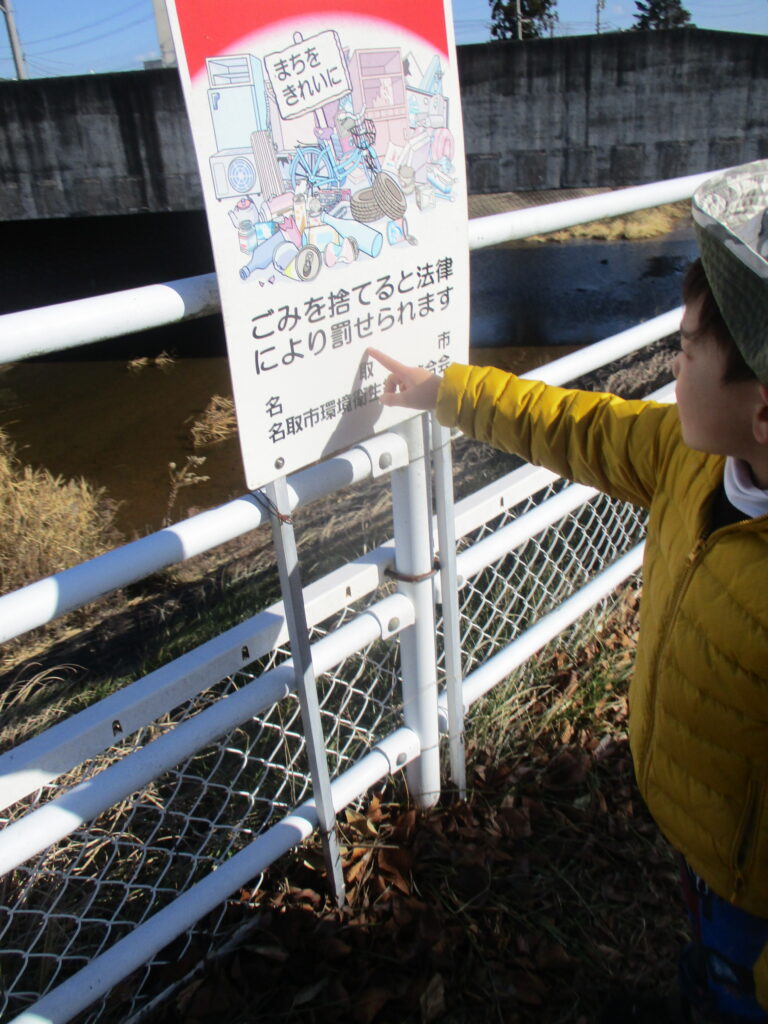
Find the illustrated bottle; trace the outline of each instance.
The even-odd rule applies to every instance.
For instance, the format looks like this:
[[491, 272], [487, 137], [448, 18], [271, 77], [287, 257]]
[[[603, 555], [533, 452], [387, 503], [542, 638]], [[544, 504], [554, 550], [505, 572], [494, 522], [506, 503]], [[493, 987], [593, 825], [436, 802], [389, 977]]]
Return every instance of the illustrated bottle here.
[[299, 247], [292, 242], [283, 240], [276, 248], [273, 253], [272, 260], [272, 264], [276, 270], [281, 273], [285, 273], [286, 268], [292, 263], [299, 251]]
[[272, 264], [274, 252], [284, 241], [282, 234], [278, 231], [268, 239], [263, 242], [254, 249], [251, 259], [248, 264], [241, 268], [239, 272], [241, 279], [246, 280], [254, 271], [267, 268]]
[[366, 224], [350, 219], [335, 217], [327, 213], [322, 215], [322, 220], [328, 225], [332, 227], [343, 237], [352, 237], [358, 245], [359, 250], [374, 258], [380, 254], [383, 244], [383, 236], [380, 232]]

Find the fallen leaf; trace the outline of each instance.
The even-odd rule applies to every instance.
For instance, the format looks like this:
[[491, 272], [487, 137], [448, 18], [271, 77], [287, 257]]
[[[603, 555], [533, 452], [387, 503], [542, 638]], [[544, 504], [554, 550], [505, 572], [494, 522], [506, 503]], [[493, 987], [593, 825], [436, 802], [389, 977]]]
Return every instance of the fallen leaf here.
[[346, 873], [346, 878], [347, 884], [353, 884], [368, 866], [371, 860], [372, 854], [372, 850], [366, 850], [361, 858], [355, 861]]
[[502, 809], [501, 813], [510, 830], [511, 835], [516, 838], [526, 838], [532, 836], [532, 830], [530, 818], [530, 809], [527, 807], [507, 807]]
[[377, 851], [377, 863], [382, 874], [386, 876], [393, 885], [406, 895], [410, 894], [411, 888], [409, 879], [412, 866], [412, 857], [410, 851], [406, 849], [388, 848], [383, 848]]
[[353, 1010], [355, 1018], [362, 1024], [370, 1024], [382, 1008], [392, 997], [392, 991], [386, 987], [376, 986], [365, 990], [353, 1003]]
[[435, 973], [430, 979], [420, 998], [421, 1024], [431, 1024], [441, 1016], [446, 1010], [444, 983], [441, 974]]
[[326, 936], [321, 937], [320, 944], [320, 950], [325, 957], [330, 960], [337, 960], [342, 959], [347, 956], [352, 952], [352, 947], [341, 939], [334, 936]]
[[277, 962], [285, 962], [289, 957], [289, 953], [284, 949], [276, 945], [258, 944], [247, 944], [242, 947], [246, 951], [254, 953], [258, 956]]
[[328, 980], [327, 975], [316, 982], [300, 989], [295, 995], [292, 1002], [292, 1007], [301, 1006], [313, 1000], [325, 987]]
[[543, 943], [536, 952], [536, 962], [538, 967], [543, 970], [555, 968], [556, 969], [569, 969], [577, 966], [579, 962], [576, 958], [571, 956], [560, 943], [553, 941]]

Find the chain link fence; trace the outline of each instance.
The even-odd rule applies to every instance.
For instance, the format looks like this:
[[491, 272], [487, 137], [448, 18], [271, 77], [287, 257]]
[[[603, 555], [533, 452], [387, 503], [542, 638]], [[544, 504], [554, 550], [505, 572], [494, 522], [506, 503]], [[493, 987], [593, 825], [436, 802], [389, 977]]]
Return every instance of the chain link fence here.
[[[495, 562], [467, 582], [459, 598], [462, 623], [462, 674], [466, 677], [474, 669], [520, 636], [543, 616], [554, 609], [620, 556], [642, 541], [645, 530], [645, 514], [635, 506], [599, 495], [514, 551]], [[515, 508], [508, 510], [463, 539], [462, 547], [476, 543], [564, 489], [566, 483], [560, 480]]]
[[[311, 787], [298, 700], [293, 694], [240, 725], [5, 877], [0, 895], [0, 941], [3, 945], [1, 1020], [6, 1021], [51, 990], [252, 841], [310, 795]], [[505, 646], [642, 538], [644, 517], [631, 506], [599, 496], [468, 580], [460, 593], [464, 675]], [[317, 680], [330, 775], [336, 777], [401, 724], [397, 642], [377, 640]], [[225, 903], [77, 1019], [85, 1021], [126, 1021], [203, 957], [226, 942], [241, 922]], [[283, 662], [289, 653], [282, 647], [246, 670], [221, 681], [114, 748], [11, 808], [3, 822], [11, 822], [140, 748]], [[460, 551], [532, 509], [566, 486], [559, 481], [501, 513], [460, 541]], [[312, 642], [338, 629], [361, 609], [351, 607], [312, 630]]]

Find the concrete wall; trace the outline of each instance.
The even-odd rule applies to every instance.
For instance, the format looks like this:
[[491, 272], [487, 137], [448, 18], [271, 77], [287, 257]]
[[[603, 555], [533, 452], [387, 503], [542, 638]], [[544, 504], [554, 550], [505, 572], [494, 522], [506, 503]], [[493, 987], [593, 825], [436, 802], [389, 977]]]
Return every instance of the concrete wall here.
[[202, 193], [189, 125], [176, 70], [159, 70], [0, 83], [0, 220], [188, 210], [202, 208]]
[[[470, 191], [483, 192], [633, 184], [715, 168], [768, 155], [768, 39], [758, 36], [691, 30], [629, 33], [464, 46], [458, 50]], [[200, 181], [176, 71], [154, 71], [0, 83], [0, 220], [201, 209]]]
[[461, 47], [460, 68], [466, 149], [471, 187], [476, 192], [635, 184], [707, 170], [768, 156], [768, 41], [767, 37], [686, 29], [666, 32], [637, 32]]

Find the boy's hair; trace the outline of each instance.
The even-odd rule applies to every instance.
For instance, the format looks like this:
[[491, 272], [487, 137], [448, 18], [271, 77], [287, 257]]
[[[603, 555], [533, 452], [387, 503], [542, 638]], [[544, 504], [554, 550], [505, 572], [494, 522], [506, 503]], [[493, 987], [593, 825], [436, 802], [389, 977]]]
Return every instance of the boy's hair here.
[[722, 378], [724, 382], [732, 382], [757, 379], [755, 375], [742, 356], [724, 319], [716, 302], [704, 270], [701, 259], [697, 258], [689, 265], [683, 281], [683, 299], [686, 304], [701, 299], [697, 337], [707, 334], [715, 341], [725, 356], [725, 370]]

